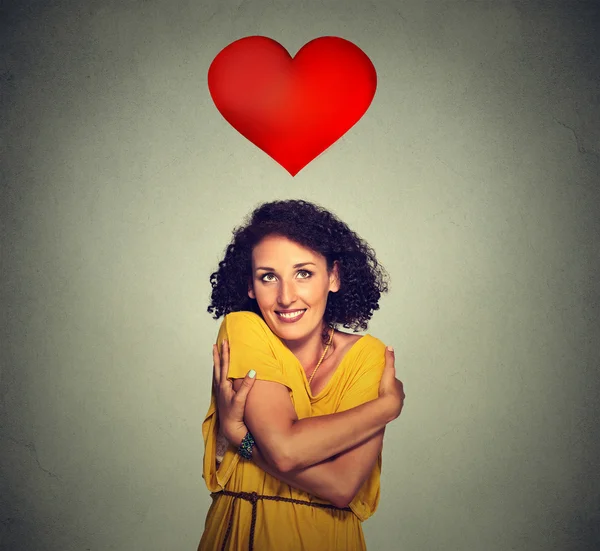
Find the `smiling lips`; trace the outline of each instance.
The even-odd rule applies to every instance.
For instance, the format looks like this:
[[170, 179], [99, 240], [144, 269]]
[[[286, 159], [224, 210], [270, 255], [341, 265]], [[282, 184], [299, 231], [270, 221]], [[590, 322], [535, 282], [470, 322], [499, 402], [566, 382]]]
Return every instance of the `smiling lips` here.
[[302, 318], [304, 313], [307, 309], [303, 309], [299, 310], [275, 311], [280, 320], [286, 323], [293, 323], [297, 321]]

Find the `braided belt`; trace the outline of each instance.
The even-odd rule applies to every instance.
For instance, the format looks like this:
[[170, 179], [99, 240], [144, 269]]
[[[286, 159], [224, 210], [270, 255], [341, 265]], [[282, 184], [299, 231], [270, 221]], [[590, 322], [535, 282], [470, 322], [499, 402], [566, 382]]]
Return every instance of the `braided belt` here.
[[234, 497], [227, 529], [220, 551], [225, 551], [225, 547], [229, 538], [233, 524], [234, 506], [237, 498], [249, 501], [252, 505], [252, 514], [249, 539], [249, 551], [253, 551], [255, 529], [257, 513], [257, 504], [258, 500], [265, 500], [291, 503], [325, 509], [331, 509], [343, 511], [351, 511], [350, 507], [339, 508], [333, 505], [313, 502], [279, 496], [261, 495], [254, 492], [236, 492], [225, 490], [210, 494], [213, 498], [219, 495], [225, 495]]

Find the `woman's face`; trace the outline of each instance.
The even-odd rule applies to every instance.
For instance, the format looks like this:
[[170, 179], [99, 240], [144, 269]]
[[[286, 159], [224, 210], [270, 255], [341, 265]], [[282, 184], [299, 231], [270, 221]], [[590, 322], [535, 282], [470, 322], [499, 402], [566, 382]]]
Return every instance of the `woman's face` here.
[[321, 334], [323, 317], [329, 292], [337, 292], [339, 288], [337, 265], [328, 273], [325, 257], [284, 237], [278, 236], [267, 236], [254, 247], [252, 254], [252, 278], [248, 293], [249, 297], [256, 300], [264, 319], [273, 332], [284, 341], [295, 341], [304, 339], [315, 331]]

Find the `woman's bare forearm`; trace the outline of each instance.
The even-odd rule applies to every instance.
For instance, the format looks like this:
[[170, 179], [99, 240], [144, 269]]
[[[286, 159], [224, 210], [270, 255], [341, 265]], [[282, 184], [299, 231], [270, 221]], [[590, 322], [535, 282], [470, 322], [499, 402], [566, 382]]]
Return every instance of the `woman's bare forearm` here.
[[286, 472], [306, 468], [320, 463], [336, 455], [351, 449], [374, 436], [396, 417], [393, 406], [385, 398], [378, 398], [342, 412], [327, 415], [305, 418], [295, 421], [288, 431], [274, 436], [282, 447], [282, 470]]
[[346, 507], [352, 500], [364, 482], [368, 478], [381, 451], [384, 431], [383, 429], [368, 441], [360, 446], [330, 459], [309, 467], [284, 473], [280, 471], [263, 456], [258, 446], [254, 447], [252, 461], [264, 471], [281, 481], [293, 487], [330, 502], [338, 507]]
[[281, 472], [274, 466], [262, 455], [258, 446], [255, 445], [252, 456], [252, 461], [259, 467], [270, 475], [291, 486], [312, 495], [328, 501], [337, 506], [344, 506], [342, 503], [344, 494], [340, 485], [341, 480], [338, 478], [338, 474], [333, 467], [333, 460], [324, 462], [299, 471], [291, 471], [287, 473]]
[[[244, 417], [244, 421], [263, 451], [263, 457], [281, 472], [287, 472], [308, 467], [319, 463], [356, 446], [372, 437], [399, 415], [398, 401], [393, 397], [384, 395], [342, 412], [300, 419], [291, 417], [287, 420], [279, 417], [273, 418], [269, 411], [271, 401], [287, 402], [288, 396], [277, 395], [278, 386], [270, 387], [262, 387], [257, 383], [253, 389], [254, 403], [250, 414], [250, 406]], [[233, 382], [236, 392], [241, 387], [242, 379], [238, 379]], [[230, 435], [232, 442], [238, 446], [242, 436], [234, 437]]]

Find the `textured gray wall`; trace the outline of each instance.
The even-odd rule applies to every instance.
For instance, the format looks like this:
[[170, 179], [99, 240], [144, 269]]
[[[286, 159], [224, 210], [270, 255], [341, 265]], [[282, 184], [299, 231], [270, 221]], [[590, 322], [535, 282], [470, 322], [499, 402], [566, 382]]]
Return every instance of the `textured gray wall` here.
[[[1, 354], [1, 549], [18, 551], [195, 550], [210, 499], [201, 478], [201, 422], [208, 406], [212, 343], [219, 325], [207, 315], [208, 279], [236, 224], [261, 200], [298, 197], [316, 201], [334, 210], [373, 245], [392, 277], [392, 288], [368, 331], [395, 347], [408, 396], [404, 413], [386, 432], [381, 508], [365, 525], [366, 540], [373, 551], [580, 551], [600, 548], [599, 399], [600, 64], [599, 3], [470, 2], [198, 0], [20, 1], [0, 2]], [[377, 96], [365, 117], [341, 140], [294, 178], [230, 127], [215, 109], [207, 92], [206, 71], [215, 54], [235, 39], [255, 34], [270, 36], [293, 53], [313, 37], [336, 34], [357, 43], [371, 58], [379, 75]]]

